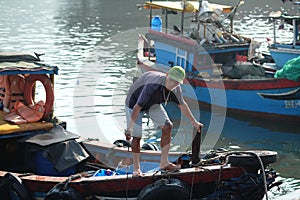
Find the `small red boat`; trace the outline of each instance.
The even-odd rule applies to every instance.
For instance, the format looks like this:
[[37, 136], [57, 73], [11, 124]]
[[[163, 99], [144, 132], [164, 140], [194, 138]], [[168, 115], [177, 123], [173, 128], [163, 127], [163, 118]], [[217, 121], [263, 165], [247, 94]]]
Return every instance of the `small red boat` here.
[[[141, 162], [144, 177], [132, 177], [131, 147], [123, 147], [119, 143], [107, 144], [100, 141], [84, 140], [64, 129], [65, 123], [57, 121], [53, 114], [53, 94], [54, 74], [57, 74], [58, 68], [42, 63], [37, 55], [21, 54], [10, 54], [0, 53], [0, 76], [23, 75], [25, 87], [30, 89], [30, 94], [34, 94], [32, 90], [35, 81], [41, 81], [46, 91], [46, 109], [42, 109], [44, 113], [43, 118], [33, 122], [26, 121], [27, 117], [23, 115], [22, 111], [11, 106], [9, 112], [14, 114], [16, 118], [5, 118], [9, 114], [4, 111], [0, 110], [0, 147], [1, 151], [0, 174], [0, 193], [2, 199], [24, 200], [35, 199], [67, 199], [71, 200], [107, 198], [131, 198], [143, 200], [150, 199], [234, 199], [250, 199], [262, 199], [270, 188], [278, 184], [274, 181], [278, 174], [273, 169], [267, 169], [269, 164], [276, 162], [277, 153], [272, 151], [260, 151], [230, 152], [218, 150], [199, 156], [200, 134], [196, 134], [192, 147], [192, 152], [178, 152], [170, 153], [170, 161], [181, 164], [183, 168], [177, 171], [164, 171], [159, 169], [160, 151], [146, 150], [142, 151]], [[36, 99], [31, 96], [19, 94], [18, 100], [24, 102], [27, 110], [31, 109]], [[4, 87], [4, 98], [8, 93], [10, 86], [7, 82], [0, 87]], [[1, 104], [5, 107], [7, 102], [2, 101]], [[9, 95], [12, 99], [17, 95]]]

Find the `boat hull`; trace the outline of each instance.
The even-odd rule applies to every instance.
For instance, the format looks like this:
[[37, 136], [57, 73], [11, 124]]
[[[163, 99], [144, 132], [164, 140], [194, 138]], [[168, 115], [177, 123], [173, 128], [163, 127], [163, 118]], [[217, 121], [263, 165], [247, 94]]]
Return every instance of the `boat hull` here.
[[[277, 119], [279, 118], [294, 121], [299, 121], [300, 117], [300, 98], [298, 97], [292, 99], [288, 98], [274, 99], [266, 97], [269, 95], [278, 95], [287, 93], [296, 90], [300, 87], [300, 82], [297, 82], [285, 79], [266, 78], [264, 79], [222, 79], [220, 75], [219, 78], [204, 78], [187, 72], [187, 77], [182, 86], [184, 95], [185, 97], [199, 101], [199, 103], [208, 105], [221, 107], [225, 108], [229, 111], [240, 112], [238, 113], [272, 119]], [[156, 63], [143, 56], [143, 52], [138, 53], [138, 65], [142, 72], [149, 71], [160, 71], [167, 72], [170, 67], [166, 65]], [[139, 52], [143, 50], [139, 48]]]
[[[92, 141], [84, 141], [83, 143], [86, 149], [98, 160], [100, 160], [110, 167], [116, 168], [119, 165], [124, 166], [128, 166], [133, 164], [132, 159], [132, 152], [130, 147], [117, 147], [116, 145], [112, 144], [104, 143], [100, 141], [94, 140], [90, 140]], [[144, 150], [142, 150], [142, 153], [140, 159], [141, 162], [152, 162], [159, 163], [161, 155], [160, 151]], [[171, 162], [175, 162], [181, 155], [185, 154], [185, 152], [170, 152], [169, 155], [169, 159]]]
[[[299, 88], [300, 87], [300, 83], [283, 79], [250, 80], [242, 80], [238, 81], [234, 80], [212, 80], [208, 81], [201, 79], [197, 80], [191, 80], [194, 90], [190, 92], [195, 92], [197, 100], [207, 104], [218, 106], [242, 112], [252, 112], [257, 115], [278, 117], [278, 116], [287, 117], [291, 119], [300, 119], [300, 98], [290, 99], [289, 97], [278, 99], [271, 98], [265, 95], [268, 94], [284, 94]], [[186, 96], [190, 98], [194, 96], [186, 92]]]
[[[110, 197], [126, 197], [126, 191], [127, 193], [127, 197], [136, 197], [142, 189], [148, 185], [153, 183], [157, 180], [164, 178], [172, 177], [191, 184], [191, 181], [194, 177], [194, 184], [199, 186], [202, 184], [214, 183], [218, 178], [220, 172], [222, 172], [222, 180], [228, 180], [231, 178], [241, 176], [244, 172], [242, 167], [229, 167], [223, 166], [222, 171], [219, 165], [218, 167], [210, 167], [203, 169], [196, 168], [188, 169], [183, 169], [176, 173], [172, 174], [147, 174], [143, 177], [138, 178], [134, 178], [130, 175], [107, 176], [91, 177], [86, 178], [81, 176], [77, 179], [70, 182], [69, 186], [73, 188], [83, 196], [87, 197], [91, 195]], [[21, 176], [22, 183], [33, 197], [34, 198], [42, 198], [56, 185], [65, 181], [69, 177], [56, 177], [32, 175], [24, 176], [20, 174], [15, 174]], [[0, 181], [7, 172], [0, 171]], [[207, 170], [213, 172], [208, 174]]]
[[297, 58], [300, 54], [300, 48], [299, 46], [287, 45], [277, 45], [274, 47], [269, 49], [271, 55], [274, 60], [274, 61], [279, 68], [282, 68], [285, 64], [288, 61], [294, 58]]
[[[225, 154], [216, 154], [216, 159], [220, 156], [224, 158], [228, 156], [228, 162], [221, 164], [208, 164], [209, 161], [204, 165], [180, 169], [179, 171], [154, 171], [145, 173], [143, 177], [134, 177], [129, 173], [123, 175], [103, 176], [99, 176], [91, 175], [86, 172], [82, 172], [69, 176], [60, 177], [56, 176], [43, 176], [31, 173], [12, 173], [7, 171], [0, 171], [0, 181], [4, 180], [6, 174], [10, 173], [14, 176], [20, 178], [22, 186], [30, 194], [33, 199], [43, 199], [53, 191], [53, 188], [58, 188], [57, 185], [65, 185], [65, 188], [71, 188], [87, 200], [92, 196], [123, 198], [132, 197], [137, 197], [144, 188], [163, 179], [175, 179], [184, 183], [188, 189], [193, 188], [192, 197], [203, 197], [215, 191], [217, 185], [224, 181], [232, 181], [246, 174], [254, 174], [260, 177], [258, 170], [277, 160], [277, 153], [272, 151], [257, 151], [240, 152], [235, 153], [233, 152], [225, 152]], [[257, 158], [250, 154], [255, 154], [260, 157], [262, 164], [261, 166]]]

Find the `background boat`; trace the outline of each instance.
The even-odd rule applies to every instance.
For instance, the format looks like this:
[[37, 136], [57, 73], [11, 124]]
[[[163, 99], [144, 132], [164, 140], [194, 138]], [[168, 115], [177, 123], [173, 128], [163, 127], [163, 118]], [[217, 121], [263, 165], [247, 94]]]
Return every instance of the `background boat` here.
[[[200, 35], [200, 39], [185, 36], [185, 33], [176, 34], [166, 31], [149, 30], [145, 37], [142, 34], [139, 39], [138, 50], [138, 64], [143, 71], [156, 70], [166, 72], [173, 66], [178, 65], [185, 69], [187, 75], [186, 82], [183, 84], [184, 96], [198, 101], [203, 104], [225, 108], [230, 112], [234, 111], [244, 114], [271, 119], [282, 119], [299, 121], [300, 115], [299, 107], [293, 105], [298, 104], [299, 98], [290, 99], [286, 98], [268, 98], [272, 95], [280, 95], [297, 90], [300, 86], [300, 82], [283, 79], [277, 79], [270, 77], [262, 67], [251, 63], [251, 49], [255, 49], [256, 44], [250, 44], [250, 41], [243, 43], [238, 40], [233, 40], [227, 43], [221, 43], [216, 40], [208, 43], [201, 44], [201, 40], [208, 40], [205, 36], [201, 38], [202, 31], [198, 29]], [[171, 4], [168, 8], [165, 3], [161, 4], [154, 2], [150, 2], [145, 5], [171, 10], [174, 9]], [[202, 27], [203, 23], [200, 18], [198, 27]], [[227, 32], [222, 28], [223, 34]]]
[[[285, 64], [288, 61], [294, 58], [297, 58], [300, 54], [299, 38], [298, 27], [300, 23], [300, 19], [299, 15], [295, 15], [287, 14], [280, 12], [275, 12], [270, 14], [268, 17], [273, 23], [273, 39], [272, 43], [269, 48], [270, 53], [276, 64], [279, 68], [282, 68]], [[293, 36], [290, 42], [277, 42], [277, 33], [288, 23], [291, 27], [291, 31], [293, 32]], [[278, 27], [275, 26], [276, 21], [280, 21], [281, 25]], [[299, 3], [295, 2], [294, 4], [298, 7]]]

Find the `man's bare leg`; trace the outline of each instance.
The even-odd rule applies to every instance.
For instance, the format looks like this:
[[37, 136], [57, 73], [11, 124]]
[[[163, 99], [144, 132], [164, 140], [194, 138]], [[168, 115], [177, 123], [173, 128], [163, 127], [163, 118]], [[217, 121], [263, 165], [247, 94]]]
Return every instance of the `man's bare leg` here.
[[133, 162], [134, 168], [133, 175], [136, 176], [141, 176], [142, 174], [142, 173], [140, 169], [140, 142], [141, 138], [135, 137], [133, 137], [131, 146], [132, 150]]
[[174, 165], [173, 163], [169, 162], [168, 157], [170, 147], [171, 137], [172, 126], [170, 125], [166, 125], [162, 127], [161, 145], [161, 155], [160, 168], [163, 169], [169, 170], [180, 169], [180, 166]]

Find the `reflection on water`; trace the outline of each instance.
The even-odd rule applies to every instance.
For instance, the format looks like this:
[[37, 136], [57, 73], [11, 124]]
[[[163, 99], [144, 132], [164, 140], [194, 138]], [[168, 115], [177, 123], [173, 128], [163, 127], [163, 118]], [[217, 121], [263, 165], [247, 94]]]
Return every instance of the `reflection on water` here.
[[[252, 149], [256, 148], [274, 150], [278, 152], [279, 156], [278, 162], [274, 165], [276, 170], [282, 175], [288, 177], [295, 177], [300, 178], [299, 173], [300, 175], [299, 166], [300, 162], [299, 158], [300, 136], [300, 128], [296, 125], [288, 125], [277, 123], [261, 123], [261, 120], [249, 119], [242, 119], [238, 116], [235, 118], [231, 117], [227, 117], [223, 132], [224, 143], [220, 139], [220, 145], [227, 145], [234, 145], [238, 146], [243, 149]], [[289, 165], [290, 170], [287, 170], [287, 165]]]
[[[144, 26], [148, 24], [147, 11], [139, 11], [135, 5], [143, 1], [137, 0], [128, 1], [120, 0], [47, 0], [43, 1], [33, 0], [29, 1], [23, 0], [2, 0], [0, 10], [1, 15], [0, 30], [0, 45], [1, 51], [23, 51], [45, 53], [42, 58], [49, 63], [57, 65], [60, 69], [59, 74], [56, 78], [55, 92], [55, 113], [59, 118], [68, 122], [68, 129], [85, 137], [99, 138], [103, 140], [112, 141], [123, 136], [121, 131], [125, 128], [124, 105], [124, 96], [135, 74], [135, 53], [137, 42], [137, 34], [146, 32]], [[250, 149], [258, 148], [279, 151], [279, 162], [274, 165], [283, 177], [295, 177], [300, 178], [299, 167], [300, 133], [299, 126], [282, 123], [274, 123], [238, 116], [227, 116], [221, 135], [215, 147]], [[272, 37], [272, 25], [264, 19], [258, 19], [253, 17], [265, 15], [274, 9], [294, 13], [298, 11], [290, 2], [283, 4], [279, 1], [268, 0], [247, 2], [239, 9], [235, 19], [235, 31], [256, 39], [266, 45], [266, 37]], [[282, 193], [298, 188], [300, 183], [293, 178], [285, 179], [285, 186]], [[277, 35], [281, 41], [289, 41], [292, 37], [289, 25]], [[201, 110], [201, 119], [207, 126], [218, 122], [210, 121], [210, 113], [205, 110]], [[145, 139], [156, 139], [153, 128], [145, 128]], [[235, 0], [224, 0], [217, 3], [225, 3], [236, 4]]]

